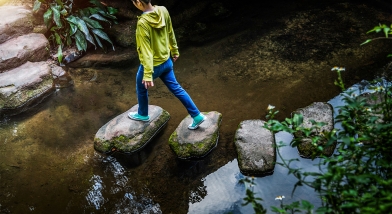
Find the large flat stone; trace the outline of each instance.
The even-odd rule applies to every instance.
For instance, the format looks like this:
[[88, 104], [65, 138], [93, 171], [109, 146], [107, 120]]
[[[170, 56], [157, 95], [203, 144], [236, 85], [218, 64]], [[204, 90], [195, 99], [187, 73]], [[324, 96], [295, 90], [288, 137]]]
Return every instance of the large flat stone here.
[[[293, 112], [293, 114], [299, 114], [303, 115], [303, 122], [302, 126], [305, 128], [311, 128], [312, 126], [311, 120], [314, 120], [316, 122], [322, 122], [326, 124], [317, 132], [312, 133], [315, 135], [319, 135], [323, 132], [330, 132], [334, 129], [333, 107], [329, 103], [323, 102], [315, 102], [305, 108], [301, 108]], [[301, 157], [308, 158], [313, 158], [321, 156], [319, 155], [331, 156], [333, 153], [336, 146], [336, 143], [330, 146], [325, 148], [321, 154], [317, 149], [317, 145], [313, 145], [311, 138], [303, 138], [301, 143], [297, 147], [299, 153]], [[328, 142], [323, 141], [319, 141], [318, 144], [320, 145], [324, 145]], [[294, 137], [301, 137], [300, 133], [294, 133]]]
[[0, 9], [0, 44], [6, 41], [19, 36], [32, 32], [33, 28], [33, 18], [31, 10], [30, 10], [23, 6], [1, 6]]
[[136, 152], [144, 147], [155, 135], [159, 133], [166, 124], [170, 118], [169, 113], [158, 106], [149, 105], [149, 110], [150, 122], [135, 121], [128, 118], [128, 112], [137, 112], [138, 106], [137, 104], [127, 111], [115, 117], [99, 129], [94, 138], [94, 148], [101, 153], [109, 153], [114, 150], [119, 152], [128, 153]]
[[274, 169], [276, 160], [275, 138], [273, 133], [267, 129], [263, 127], [265, 122], [261, 120], [247, 120], [241, 122], [236, 132], [234, 140], [238, 156], [238, 164], [241, 172], [246, 175], [263, 175], [272, 173]]
[[28, 62], [14, 69], [8, 71], [4, 73], [0, 73], [0, 111], [5, 110], [15, 110], [27, 106], [31, 103], [45, 97], [55, 89], [53, 83], [50, 66], [45, 62]]
[[216, 111], [204, 112], [202, 113], [207, 117], [205, 121], [200, 125], [198, 129], [194, 130], [190, 130], [187, 128], [189, 124], [191, 124], [193, 120], [189, 115], [185, 117], [170, 137], [169, 142], [170, 148], [174, 151], [178, 158], [182, 159], [199, 158], [203, 157], [209, 153], [217, 144], [219, 136], [219, 129], [222, 118], [222, 114]]
[[42, 34], [30, 33], [32, 34], [23, 35], [12, 39], [0, 44], [0, 73], [6, 70], [10, 69], [15, 68], [27, 62], [28, 61], [32, 62], [45, 61], [49, 58], [49, 43], [46, 37]]

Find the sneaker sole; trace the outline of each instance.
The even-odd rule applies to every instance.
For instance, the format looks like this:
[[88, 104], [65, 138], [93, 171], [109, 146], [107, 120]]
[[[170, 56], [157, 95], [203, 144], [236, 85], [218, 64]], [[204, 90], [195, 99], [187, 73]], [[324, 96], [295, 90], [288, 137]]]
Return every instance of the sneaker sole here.
[[133, 117], [133, 115], [128, 114], [128, 118], [129, 118], [136, 121], [148, 122], [151, 120], [147, 119], [149, 120], [144, 120], [137, 118]]

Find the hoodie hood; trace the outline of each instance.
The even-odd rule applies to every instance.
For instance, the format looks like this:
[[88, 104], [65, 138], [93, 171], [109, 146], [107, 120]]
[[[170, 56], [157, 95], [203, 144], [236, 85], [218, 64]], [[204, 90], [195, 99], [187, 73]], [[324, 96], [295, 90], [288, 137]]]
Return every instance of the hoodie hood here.
[[144, 13], [140, 16], [138, 17], [139, 19], [139, 21], [143, 21], [148, 23], [151, 27], [156, 28], [161, 28], [165, 26], [166, 26], [164, 14], [161, 9], [160, 6], [154, 6], [154, 10], [152, 12]]

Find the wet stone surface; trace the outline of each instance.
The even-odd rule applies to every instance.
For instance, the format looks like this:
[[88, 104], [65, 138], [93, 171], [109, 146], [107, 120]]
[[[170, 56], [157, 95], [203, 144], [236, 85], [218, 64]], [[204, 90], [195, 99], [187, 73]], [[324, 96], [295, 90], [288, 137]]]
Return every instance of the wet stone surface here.
[[[334, 126], [333, 110], [332, 106], [328, 103], [322, 102], [315, 102], [310, 105], [304, 108], [299, 109], [293, 112], [295, 114], [301, 114], [303, 117], [303, 122], [302, 126], [305, 128], [311, 128], [312, 124], [311, 120], [314, 120], [316, 122], [321, 122], [326, 124], [318, 130], [314, 130], [313, 133], [314, 136], [322, 135], [323, 132], [330, 132], [333, 130]], [[316, 146], [312, 144], [312, 140], [309, 138], [302, 139], [302, 143], [297, 146], [300, 156], [307, 158], [312, 158], [317, 157], [321, 154], [319, 154]], [[323, 150], [323, 155], [327, 156], [331, 156], [333, 154], [336, 144], [336, 143], [331, 146], [327, 147]], [[294, 136], [301, 137], [300, 133], [294, 133]], [[325, 144], [326, 142], [321, 140], [318, 144]]]
[[111, 120], [99, 129], [94, 138], [94, 147], [98, 152], [107, 153], [117, 151], [127, 153], [136, 152], [145, 146], [156, 134], [160, 132], [170, 118], [169, 113], [158, 106], [149, 105], [149, 110], [150, 122], [137, 121], [129, 119], [127, 114], [130, 112], [137, 112], [138, 105], [132, 106], [132, 108]]
[[266, 128], [263, 128], [265, 122], [261, 120], [247, 120], [240, 123], [235, 135], [234, 143], [235, 143], [238, 155], [238, 165], [242, 173], [249, 175], [264, 175], [272, 173], [274, 169], [276, 160], [275, 139], [274, 134]]
[[222, 118], [222, 114], [215, 111], [209, 112], [202, 112], [206, 117], [205, 121], [195, 130], [189, 130], [188, 125], [192, 123], [193, 119], [189, 115], [183, 119], [175, 131], [171, 135], [169, 140], [169, 144], [171, 148], [177, 156], [177, 157], [181, 159], [200, 158], [206, 155], [217, 145], [219, 137], [219, 129]]

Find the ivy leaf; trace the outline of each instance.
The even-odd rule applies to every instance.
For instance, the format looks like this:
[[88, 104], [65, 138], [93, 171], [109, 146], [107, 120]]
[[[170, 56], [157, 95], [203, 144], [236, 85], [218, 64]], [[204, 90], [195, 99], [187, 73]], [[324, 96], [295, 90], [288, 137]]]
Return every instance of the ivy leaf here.
[[41, 2], [37, 0], [34, 2], [33, 11], [34, 12], [35, 12], [39, 10], [41, 6]]
[[75, 36], [76, 45], [79, 51], [83, 51], [82, 50], [86, 51], [87, 49], [87, 43], [86, 39], [84, 35], [81, 31], [77, 30], [74, 36]]
[[62, 26], [62, 24], [60, 18], [60, 12], [58, 8], [58, 6], [51, 6], [51, 8], [53, 12], [53, 19], [55, 22], [57, 26], [61, 28]]
[[99, 37], [107, 41], [112, 44], [113, 51], [114, 50], [115, 50], [114, 46], [112, 42], [109, 38], [107, 34], [101, 30], [99, 29], [91, 29], [92, 32]]
[[52, 10], [50, 8], [44, 13], [43, 18], [44, 16], [44, 22], [47, 27], [49, 27], [49, 24], [52, 19]]

